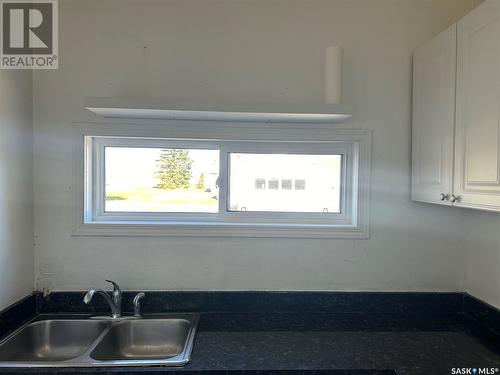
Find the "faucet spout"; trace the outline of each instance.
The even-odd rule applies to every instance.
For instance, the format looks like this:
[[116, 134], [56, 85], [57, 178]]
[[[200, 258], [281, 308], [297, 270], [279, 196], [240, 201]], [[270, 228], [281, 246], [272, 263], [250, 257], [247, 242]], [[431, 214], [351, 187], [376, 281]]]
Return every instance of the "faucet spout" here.
[[96, 294], [101, 294], [109, 306], [111, 310], [112, 316], [112, 318], [117, 318], [121, 317], [121, 313], [119, 308], [116, 304], [114, 300], [110, 297], [108, 293], [103, 290], [99, 289], [93, 289], [88, 291], [85, 295], [83, 299], [84, 304], [89, 304], [92, 300], [93, 296]]

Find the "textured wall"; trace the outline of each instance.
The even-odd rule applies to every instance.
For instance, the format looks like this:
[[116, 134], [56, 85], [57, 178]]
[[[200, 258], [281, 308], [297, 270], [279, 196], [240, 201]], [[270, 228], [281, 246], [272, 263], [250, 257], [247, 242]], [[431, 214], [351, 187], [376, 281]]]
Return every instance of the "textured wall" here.
[[8, 71], [2, 70], [0, 74], [0, 284], [1, 288], [0, 297], [0, 310], [33, 291], [33, 138], [32, 115], [32, 75], [30, 71]]
[[[116, 279], [126, 288], [144, 289], [281, 290], [464, 290], [464, 253], [463, 215], [456, 210], [411, 202], [409, 198], [411, 91], [411, 55], [413, 50], [465, 14], [471, 7], [470, 0], [254, 0], [250, 1], [208, 0], [141, 1], [125, 0], [60, 0], [60, 69], [56, 71], [36, 71], [34, 77], [35, 179], [35, 225], [36, 287], [66, 290], [103, 286], [104, 277]], [[367, 240], [209, 239], [157, 238], [72, 238], [72, 122], [100, 120], [83, 109], [84, 96], [128, 96], [183, 103], [192, 108], [207, 100], [219, 102], [297, 102], [306, 112], [309, 104], [323, 101], [323, 56], [326, 46], [340, 44], [344, 50], [344, 101], [353, 108], [354, 117], [345, 125], [372, 129], [374, 133], [371, 217], [371, 238]]]

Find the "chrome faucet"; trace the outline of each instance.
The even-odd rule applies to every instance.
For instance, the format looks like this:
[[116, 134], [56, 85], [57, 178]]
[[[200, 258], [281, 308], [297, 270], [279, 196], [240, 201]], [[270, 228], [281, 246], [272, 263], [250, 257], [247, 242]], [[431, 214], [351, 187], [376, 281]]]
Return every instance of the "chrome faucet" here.
[[94, 294], [101, 294], [105, 300], [108, 304], [111, 310], [111, 318], [121, 318], [121, 305], [122, 293], [120, 288], [117, 283], [111, 280], [105, 280], [113, 285], [112, 299], [107, 292], [101, 289], [93, 289], [88, 291], [83, 299], [84, 304], [89, 304], [93, 298]]

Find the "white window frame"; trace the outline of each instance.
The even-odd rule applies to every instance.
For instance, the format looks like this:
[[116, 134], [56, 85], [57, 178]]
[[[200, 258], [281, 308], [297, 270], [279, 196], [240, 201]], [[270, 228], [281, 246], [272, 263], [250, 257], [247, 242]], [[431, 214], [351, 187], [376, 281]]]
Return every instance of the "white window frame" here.
[[[74, 162], [75, 178], [73, 189], [75, 198], [74, 235], [111, 236], [175, 236], [260, 237], [323, 238], [369, 238], [369, 185], [371, 142], [371, 132], [363, 129], [336, 129], [329, 125], [291, 124], [235, 124], [227, 123], [175, 121], [166, 124], [153, 121], [132, 124], [114, 121], [106, 124], [75, 124], [75, 158]], [[216, 149], [220, 152], [219, 213], [164, 213], [104, 212], [104, 150], [105, 146]], [[329, 155], [342, 154], [341, 213], [242, 212], [228, 211], [229, 194], [227, 178], [229, 174], [229, 155], [233, 153], [280, 153]]]
[[154, 138], [106, 137], [85, 136], [85, 145], [86, 155], [92, 155], [87, 159], [86, 170], [86, 189], [84, 194], [85, 206], [85, 221], [89, 223], [93, 222], [128, 223], [155, 222], [167, 224], [176, 222], [181, 223], [213, 221], [217, 219], [218, 213], [188, 213], [178, 212], [174, 213], [146, 212], [105, 212], [105, 147], [157, 148], [186, 148], [219, 150], [219, 143], [211, 141], [177, 140]]

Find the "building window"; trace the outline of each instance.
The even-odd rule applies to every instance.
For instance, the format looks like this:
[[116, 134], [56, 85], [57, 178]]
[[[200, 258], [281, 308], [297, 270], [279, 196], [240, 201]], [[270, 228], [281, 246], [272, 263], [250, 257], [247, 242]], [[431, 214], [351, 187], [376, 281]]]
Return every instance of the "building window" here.
[[281, 185], [283, 190], [291, 190], [292, 188], [292, 180], [290, 179], [283, 179], [282, 181], [282, 185]]
[[296, 179], [295, 182], [295, 190], [305, 190], [306, 188], [306, 181], [303, 179]]
[[[146, 136], [141, 136], [141, 129], [114, 125], [100, 131], [82, 126], [81, 133], [83, 141], [80, 151], [82, 185], [75, 189], [75, 194], [83, 196], [80, 214], [75, 221], [79, 223], [75, 234], [108, 235], [268, 236], [331, 237], [359, 238], [367, 235], [366, 188], [369, 164], [369, 132], [341, 130], [337, 139], [335, 130], [328, 131], [332, 136], [332, 141], [311, 141], [303, 140], [275, 141], [224, 139], [204, 139], [200, 137], [180, 137], [184, 130], [178, 127], [174, 138], [164, 137], [169, 133], [153, 125]], [[294, 132], [284, 132], [283, 139]], [[220, 134], [225, 133], [221, 125]]]
[[266, 185], [266, 180], [261, 178], [256, 178], [255, 181], [255, 189], [260, 190], [261, 190], [265, 189]]
[[278, 190], [279, 188], [279, 179], [270, 179], [268, 182], [269, 189], [272, 190]]

